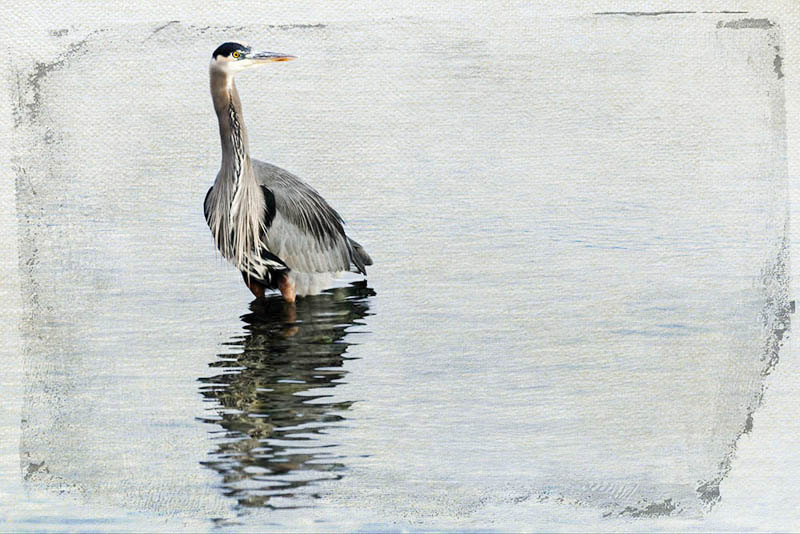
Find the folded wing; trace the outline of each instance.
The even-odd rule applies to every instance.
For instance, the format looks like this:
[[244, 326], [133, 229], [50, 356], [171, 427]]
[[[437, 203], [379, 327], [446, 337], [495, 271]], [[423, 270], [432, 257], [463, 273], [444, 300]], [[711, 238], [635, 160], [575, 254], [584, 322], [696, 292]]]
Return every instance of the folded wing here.
[[365, 266], [372, 263], [368, 255], [360, 245], [346, 236], [341, 217], [314, 189], [289, 172], [272, 165], [254, 160], [253, 164], [256, 176], [267, 199], [266, 230], [263, 240], [266, 248], [292, 270], [309, 273], [335, 272], [353, 270], [366, 274]]

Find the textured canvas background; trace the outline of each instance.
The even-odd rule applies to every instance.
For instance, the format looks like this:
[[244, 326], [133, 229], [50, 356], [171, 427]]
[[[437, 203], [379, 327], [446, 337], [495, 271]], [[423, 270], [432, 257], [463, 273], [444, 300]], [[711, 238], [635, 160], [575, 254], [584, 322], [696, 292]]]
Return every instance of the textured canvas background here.
[[[748, 11], [744, 14], [594, 15], [598, 12], [662, 10], [652, 5], [533, 9], [512, 3], [472, 7], [332, 5], [311, 9], [290, 5], [222, 4], [197, 11], [181, 6], [120, 9], [83, 3], [15, 12], [7, 49], [2, 144], [8, 179], [3, 195], [4, 293], [3, 454], [2, 514], [23, 527], [60, 524], [65, 517], [84, 525], [207, 527], [202, 517], [228, 517], [230, 507], [215, 488], [215, 472], [198, 468], [211, 446], [198, 423], [197, 378], [239, 325], [229, 303], [244, 299], [236, 279], [195, 246], [203, 223], [191, 215], [217, 165], [214, 123], [207, 97], [205, 63], [210, 49], [229, 35], [305, 57], [306, 68], [254, 74], [240, 82], [256, 155], [325, 180], [316, 182], [388, 266], [373, 279], [378, 291], [368, 340], [350, 349], [356, 381], [336, 388], [342, 399], [372, 399], [379, 390], [388, 397], [354, 407], [353, 434], [339, 434], [348, 453], [374, 459], [351, 462], [354, 474], [329, 491], [323, 517], [353, 527], [393, 524], [450, 527], [528, 525], [544, 529], [796, 528], [796, 425], [792, 416], [797, 394], [793, 340], [781, 349], [778, 367], [767, 378], [782, 304], [783, 262], [793, 240], [782, 209], [796, 173], [796, 12], [778, 5], [703, 6], [702, 11]], [[527, 250], [540, 259], [578, 228], [600, 251], [577, 247], [567, 262], [540, 261], [538, 277], [556, 274], [579, 281], [555, 294], [518, 275]], [[536, 394], [531, 369], [506, 357], [516, 352], [551, 357], [555, 363], [537, 367], [542, 386], [572, 409], [537, 406], [532, 427], [513, 410]], [[686, 307], [689, 329], [672, 335], [670, 323], [629, 323], [638, 311], [624, 308], [634, 286], [644, 302]], [[440, 386], [452, 361], [391, 360], [402, 354], [450, 354], [457, 348], [472, 359], [459, 362], [463, 389]], [[474, 252], [500, 276], [488, 280], [489, 295], [472, 291], [472, 266], [446, 263]], [[675, 199], [659, 224], [675, 233], [652, 234], [649, 198]], [[534, 219], [550, 229], [517, 243], [530, 221], [519, 217], [541, 198], [549, 199]], [[429, 277], [421, 276], [397, 249], [430, 254]], [[444, 247], [460, 234], [481, 246], [456, 245], [438, 261], [425, 236]], [[653, 238], [666, 238], [668, 255], [655, 257], [675, 275], [651, 269]], [[675, 362], [653, 370], [639, 365], [639, 354], [666, 354]], [[416, 405], [416, 425], [398, 432], [397, 422], [409, 420], [399, 399]], [[603, 200], [612, 217], [598, 219], [585, 191]], [[579, 381], [560, 363], [584, 367], [594, 381]], [[632, 355], [624, 364], [590, 367], [598, 360], [611, 363], [616, 350]], [[504, 321], [474, 322], [477, 309], [503, 315]], [[648, 289], [648, 280], [674, 284], [667, 294]], [[640, 248], [607, 264], [609, 250]], [[499, 428], [508, 432], [473, 440], [469, 434]], [[496, 234], [458, 225], [470, 217]], [[575, 357], [562, 358], [564, 340], [576, 344]], [[437, 212], [437, 199], [454, 199], [454, 209]], [[288, 515], [274, 521], [297, 527], [298, 516]], [[505, 284], [523, 288], [513, 297], [503, 297]], [[665, 168], [671, 181], [651, 186]], [[533, 313], [524, 302], [550, 302]], [[131, 403], [132, 390], [152, 400]], [[495, 351], [482, 360], [481, 342]], [[586, 275], [569, 265], [594, 266]], [[497, 184], [491, 175], [517, 177]], [[691, 4], [669, 10], [696, 11]]]

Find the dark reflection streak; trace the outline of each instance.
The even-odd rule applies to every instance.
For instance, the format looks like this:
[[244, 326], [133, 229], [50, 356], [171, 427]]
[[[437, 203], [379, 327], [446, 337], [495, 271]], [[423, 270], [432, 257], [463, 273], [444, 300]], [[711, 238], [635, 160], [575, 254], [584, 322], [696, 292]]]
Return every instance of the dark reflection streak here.
[[[335, 444], [320, 444], [319, 438], [329, 428], [345, 420], [342, 413], [352, 405], [351, 401], [324, 401], [335, 396], [319, 390], [340, 385], [347, 372], [343, 367], [348, 347], [348, 329], [361, 323], [368, 314], [368, 298], [375, 293], [363, 283], [327, 291], [321, 295], [298, 300], [295, 309], [287, 307], [279, 297], [250, 303], [251, 312], [243, 316], [245, 336], [236, 336], [225, 345], [242, 348], [241, 354], [222, 354], [210, 366], [221, 371], [216, 376], [201, 378], [201, 393], [216, 404], [204, 421], [217, 427], [209, 431], [216, 444], [209, 460], [201, 463], [223, 475], [221, 487], [224, 494], [235, 499], [240, 507], [290, 508], [303, 503], [299, 498], [317, 497], [312, 488], [319, 481], [340, 479], [345, 466], [343, 458], [335, 454]], [[277, 496], [283, 498], [278, 505], [270, 501]]]

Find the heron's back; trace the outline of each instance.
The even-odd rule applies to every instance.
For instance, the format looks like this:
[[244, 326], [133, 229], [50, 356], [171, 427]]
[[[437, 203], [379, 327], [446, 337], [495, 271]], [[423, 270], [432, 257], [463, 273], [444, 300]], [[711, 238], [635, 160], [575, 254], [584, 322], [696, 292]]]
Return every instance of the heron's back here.
[[266, 234], [267, 247], [293, 270], [305, 273], [327, 273], [354, 270], [366, 275], [365, 267], [372, 264], [372, 260], [361, 245], [346, 236], [342, 218], [315, 189], [290, 172], [269, 163], [253, 160], [252, 164], [258, 183], [273, 196], [275, 213]]

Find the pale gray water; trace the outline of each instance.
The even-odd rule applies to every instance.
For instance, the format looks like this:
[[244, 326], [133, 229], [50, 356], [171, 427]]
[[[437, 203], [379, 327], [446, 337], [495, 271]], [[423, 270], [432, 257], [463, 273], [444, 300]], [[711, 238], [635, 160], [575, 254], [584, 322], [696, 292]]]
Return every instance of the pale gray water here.
[[[657, 17], [586, 16], [558, 25], [519, 13], [481, 24], [464, 18], [409, 17], [329, 22], [317, 25], [221, 27], [185, 24], [144, 24], [55, 32], [64, 54], [47, 62], [13, 68], [15, 174], [23, 312], [24, 391], [19, 451], [25, 487], [112, 511], [75, 523], [91, 529], [99, 517], [120, 529], [171, 518], [197, 529], [229, 524], [263, 528], [499, 528], [533, 524], [547, 505], [577, 514], [698, 516], [714, 505], [739, 435], [748, 430], [788, 318], [785, 129], [779, 29], [760, 22], [724, 27], [735, 15], [687, 15], [679, 25], [664, 25]], [[275, 303], [253, 307], [239, 276], [217, 259], [200, 207], [219, 163], [217, 132], [207, 88], [206, 61], [217, 44], [232, 37], [300, 56], [300, 60], [246, 73], [238, 78], [254, 155], [307, 178], [339, 210], [375, 260], [367, 288], [345, 289], [301, 303], [294, 319]], [[36, 529], [38, 510], [30, 503], [31, 515], [17, 514], [19, 526]]]

